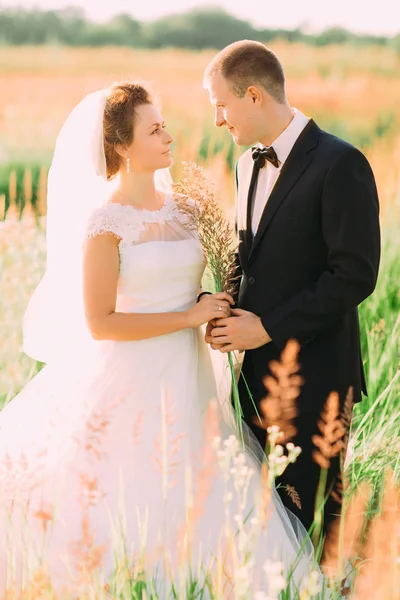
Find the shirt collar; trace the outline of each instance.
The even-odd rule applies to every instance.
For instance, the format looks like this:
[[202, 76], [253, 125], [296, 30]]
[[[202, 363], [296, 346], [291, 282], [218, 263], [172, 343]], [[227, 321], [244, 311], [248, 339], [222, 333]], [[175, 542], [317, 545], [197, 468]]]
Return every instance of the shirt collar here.
[[297, 139], [309, 121], [309, 118], [305, 116], [302, 112], [295, 108], [292, 108], [293, 118], [285, 130], [275, 139], [271, 145], [274, 149], [281, 164], [280, 169], [288, 157]]

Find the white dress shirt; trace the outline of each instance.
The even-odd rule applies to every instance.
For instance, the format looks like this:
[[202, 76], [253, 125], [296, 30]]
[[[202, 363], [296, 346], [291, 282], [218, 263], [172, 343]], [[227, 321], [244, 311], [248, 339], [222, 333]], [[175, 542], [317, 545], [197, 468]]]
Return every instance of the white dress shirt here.
[[[284, 163], [288, 157], [296, 141], [308, 123], [310, 119], [294, 107], [293, 110], [294, 117], [288, 126], [275, 140], [271, 145], [275, 151], [280, 162], [279, 168], [277, 168], [267, 161], [259, 173], [253, 206], [252, 223], [253, 236], [257, 231], [262, 214], [266, 204]], [[264, 147], [260, 144], [256, 145], [260, 147]]]

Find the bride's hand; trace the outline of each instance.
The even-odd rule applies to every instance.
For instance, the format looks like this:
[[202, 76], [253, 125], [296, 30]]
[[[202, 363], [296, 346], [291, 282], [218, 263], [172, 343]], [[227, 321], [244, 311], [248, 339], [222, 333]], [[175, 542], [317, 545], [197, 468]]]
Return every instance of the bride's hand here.
[[231, 307], [234, 303], [233, 298], [226, 291], [214, 294], [204, 295], [196, 305], [186, 311], [188, 320], [188, 327], [192, 328], [197, 327], [214, 319], [230, 317]]

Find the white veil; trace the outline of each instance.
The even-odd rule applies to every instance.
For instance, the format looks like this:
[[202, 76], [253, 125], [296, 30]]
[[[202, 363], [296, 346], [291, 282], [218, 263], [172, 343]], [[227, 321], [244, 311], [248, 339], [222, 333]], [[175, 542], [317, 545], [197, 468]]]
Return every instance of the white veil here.
[[[82, 288], [82, 247], [87, 222], [93, 211], [105, 204], [118, 183], [118, 177], [111, 181], [107, 181], [103, 136], [103, 116], [109, 89], [102, 89], [87, 96], [74, 108], [64, 124], [58, 137], [48, 179], [47, 208], [47, 264], [45, 274], [35, 291], [26, 310], [23, 323], [23, 349], [26, 354], [42, 362], [47, 362], [64, 357], [71, 359], [84, 352], [91, 340], [85, 321]], [[172, 188], [172, 180], [169, 169], [161, 169], [155, 173], [156, 189], [169, 193]]]

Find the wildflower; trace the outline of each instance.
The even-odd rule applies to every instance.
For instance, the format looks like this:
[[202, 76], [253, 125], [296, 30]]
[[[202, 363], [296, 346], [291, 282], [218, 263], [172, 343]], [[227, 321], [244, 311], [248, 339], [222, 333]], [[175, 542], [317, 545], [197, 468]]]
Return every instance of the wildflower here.
[[322, 588], [320, 581], [320, 574], [316, 571], [312, 571], [303, 581], [300, 596], [300, 600], [307, 600], [319, 594]]
[[277, 598], [281, 591], [286, 588], [286, 583], [285, 579], [283, 575], [283, 564], [277, 561], [267, 560], [264, 564], [263, 568], [265, 573], [266, 573], [268, 585], [268, 591], [269, 597], [273, 598]]

